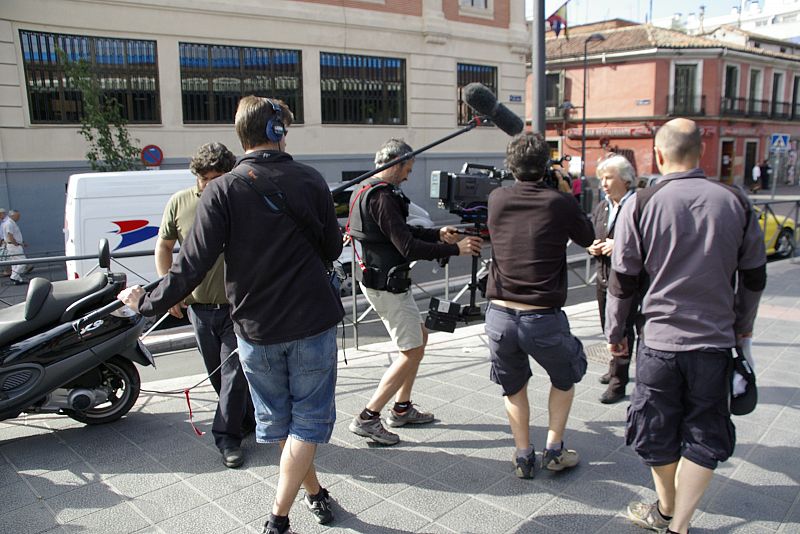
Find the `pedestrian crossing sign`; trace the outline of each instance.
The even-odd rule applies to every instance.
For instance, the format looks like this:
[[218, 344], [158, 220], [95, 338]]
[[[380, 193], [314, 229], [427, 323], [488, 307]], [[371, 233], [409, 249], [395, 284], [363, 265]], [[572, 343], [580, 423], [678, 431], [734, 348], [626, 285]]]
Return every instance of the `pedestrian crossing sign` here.
[[789, 147], [789, 134], [772, 134], [770, 144], [770, 150], [777, 151], [786, 151]]

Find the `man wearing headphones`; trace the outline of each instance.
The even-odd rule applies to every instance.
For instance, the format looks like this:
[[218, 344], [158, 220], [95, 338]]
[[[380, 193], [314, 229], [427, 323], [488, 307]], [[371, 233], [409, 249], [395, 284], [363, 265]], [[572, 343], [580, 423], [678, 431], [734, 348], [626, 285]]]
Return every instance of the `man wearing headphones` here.
[[260, 443], [279, 443], [282, 451], [276, 496], [264, 532], [268, 534], [290, 533], [288, 515], [301, 484], [307, 490], [303, 502], [320, 524], [333, 520], [328, 492], [319, 484], [313, 462], [317, 444], [329, 442], [335, 421], [334, 393], [337, 367], [336, 326], [344, 314], [338, 293], [333, 290], [325, 264], [338, 258], [343, 247], [330, 189], [318, 171], [294, 161], [286, 151], [286, 127], [292, 123], [292, 114], [283, 102], [249, 95], [240, 100], [235, 119], [236, 132], [245, 151], [233, 170], [208, 184], [199, 201], [195, 221], [172, 267], [158, 286], [147, 295], [139, 285], [120, 292], [119, 299], [144, 315], [162, 314], [181, 301], [200, 283], [224, 249], [226, 297], [230, 304], [239, 350], [239, 358], [250, 388], [257, 419], [256, 439]]

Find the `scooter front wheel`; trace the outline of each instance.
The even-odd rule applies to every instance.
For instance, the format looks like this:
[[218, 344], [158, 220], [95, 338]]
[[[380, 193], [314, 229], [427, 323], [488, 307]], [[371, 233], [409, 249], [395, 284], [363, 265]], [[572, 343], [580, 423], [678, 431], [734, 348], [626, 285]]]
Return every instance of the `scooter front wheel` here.
[[107, 401], [92, 408], [84, 411], [65, 410], [66, 415], [80, 422], [93, 425], [109, 423], [119, 419], [129, 412], [138, 398], [140, 390], [140, 376], [134, 364], [128, 360], [119, 356], [115, 356], [100, 365], [99, 370], [102, 376], [102, 383], [97, 386], [109, 388], [109, 395]]

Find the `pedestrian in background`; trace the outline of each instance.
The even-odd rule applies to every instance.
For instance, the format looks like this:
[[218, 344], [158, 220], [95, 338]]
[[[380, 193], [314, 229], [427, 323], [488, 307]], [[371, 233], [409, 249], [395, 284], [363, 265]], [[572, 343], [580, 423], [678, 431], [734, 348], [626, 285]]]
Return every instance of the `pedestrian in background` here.
[[[212, 385], [219, 398], [212, 427], [215, 444], [222, 455], [223, 464], [230, 468], [240, 467], [245, 459], [240, 445], [244, 436], [255, 429], [254, 412], [247, 381], [241, 367], [238, 354], [231, 354], [238, 347], [224, 286], [224, 255], [221, 254], [203, 280], [184, 301], [170, 308], [169, 313], [178, 318], [184, 317], [182, 309], [186, 309], [196, 337], [198, 349], [202, 357]], [[173, 263], [173, 251], [176, 244], [185, 241], [194, 222], [198, 203], [205, 188], [213, 180], [231, 171], [236, 161], [235, 157], [222, 143], [209, 143], [198, 148], [191, 158], [190, 168], [196, 179], [196, 184], [173, 195], [165, 208], [155, 248], [156, 269], [160, 277], [166, 275]]]
[[760, 189], [761, 185], [760, 178], [761, 180], [761, 168], [759, 164], [753, 166], [751, 173], [751, 181], [749, 189], [751, 193], [756, 193]]
[[[7, 215], [7, 210], [4, 208], [0, 208], [0, 261], [9, 261], [8, 255], [3, 228]], [[11, 267], [5, 266], [0, 269], [0, 277], [6, 277], [11, 275]]]
[[765, 158], [760, 166], [761, 188], [766, 191], [770, 189], [771, 183], [771, 179], [772, 169], [769, 163], [769, 159]]
[[[596, 291], [601, 327], [605, 329], [605, 320], [606, 298], [611, 267], [611, 257], [614, 246], [614, 231], [621, 207], [633, 197], [635, 190], [635, 171], [628, 159], [623, 156], [612, 153], [598, 164], [597, 173], [605, 198], [595, 207], [592, 217], [596, 239], [587, 250], [596, 260]], [[631, 359], [629, 355], [610, 356], [608, 372], [600, 376], [600, 382], [609, 386], [599, 399], [601, 403], [610, 404], [618, 402], [624, 398], [626, 386], [629, 381], [629, 368]], [[636, 336], [636, 319], [639, 314], [639, 304], [634, 302], [625, 324], [625, 334], [629, 347], [633, 347]]]
[[[5, 239], [8, 259], [16, 261], [26, 259], [24, 248], [27, 246], [17, 223], [21, 216], [20, 211], [11, 209], [2, 224], [2, 232]], [[15, 285], [23, 285], [28, 282], [22, 277], [26, 273], [30, 272], [29, 266], [24, 264], [12, 265], [10, 278]]]
[[729, 410], [733, 347], [751, 335], [760, 297], [766, 283], [766, 261], [764, 237], [748, 198], [738, 188], [708, 179], [698, 165], [704, 148], [699, 128], [691, 119], [673, 119], [660, 128], [655, 139], [655, 160], [663, 176], [657, 185], [640, 191], [620, 211], [612, 257], [606, 313], [606, 334], [612, 355], [626, 356], [631, 348], [625, 334], [627, 318], [637, 299], [642, 274], [650, 280], [642, 301], [642, 314], [646, 318], [637, 355], [636, 384], [627, 414], [626, 441], [651, 469], [658, 500], [653, 503], [633, 502], [628, 505], [628, 517], [638, 526], [662, 532], [686, 534], [693, 515], [719, 463], [727, 460], [734, 451], [735, 431]]

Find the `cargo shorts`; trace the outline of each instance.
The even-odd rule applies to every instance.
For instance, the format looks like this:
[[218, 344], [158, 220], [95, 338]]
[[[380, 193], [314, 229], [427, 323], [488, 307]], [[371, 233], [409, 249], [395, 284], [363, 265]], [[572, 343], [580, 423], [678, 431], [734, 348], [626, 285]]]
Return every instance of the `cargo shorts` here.
[[568, 391], [586, 374], [587, 362], [582, 343], [572, 335], [566, 314], [559, 308], [524, 310], [516, 310], [490, 303], [486, 311], [485, 326], [491, 357], [490, 379], [501, 386], [504, 396], [515, 394], [525, 386], [532, 375], [528, 357], [533, 358], [547, 373], [553, 386], [561, 391]]
[[735, 442], [735, 428], [731, 420], [729, 408], [729, 393], [732, 364], [730, 349], [676, 352], [659, 351], [640, 343], [637, 355], [636, 384], [627, 413], [626, 444], [631, 446], [647, 465], [658, 466], [671, 464], [683, 457], [701, 466], [713, 470], [733, 453]]

